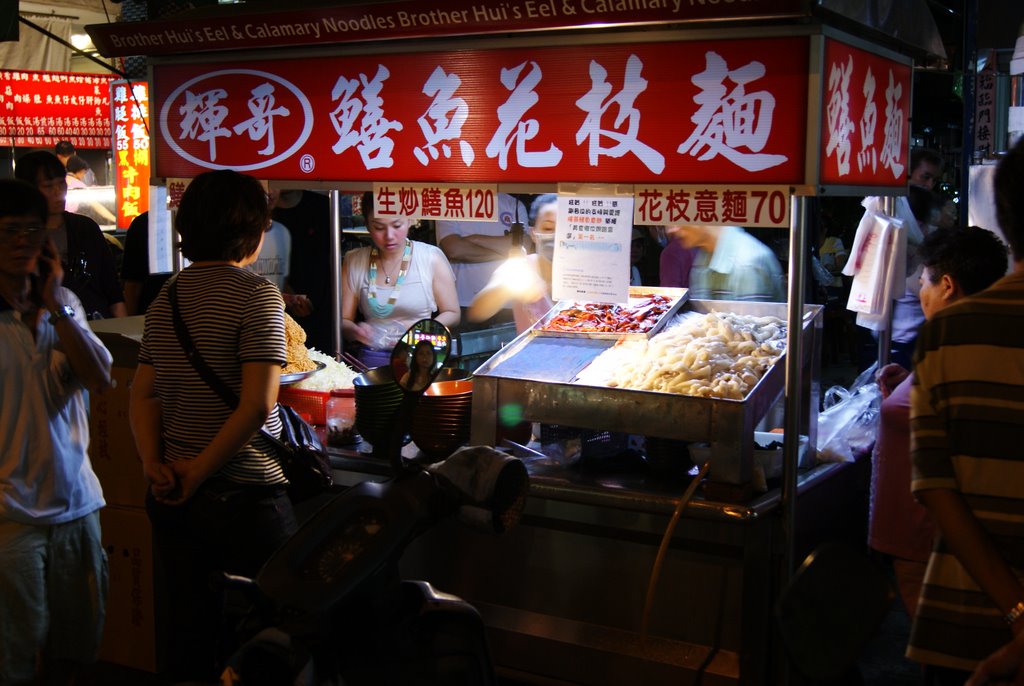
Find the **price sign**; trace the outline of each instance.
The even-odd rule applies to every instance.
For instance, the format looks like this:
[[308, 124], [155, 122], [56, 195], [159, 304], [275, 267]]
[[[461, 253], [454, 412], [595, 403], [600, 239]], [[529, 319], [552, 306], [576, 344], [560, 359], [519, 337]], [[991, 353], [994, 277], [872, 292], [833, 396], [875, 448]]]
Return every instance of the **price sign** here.
[[375, 217], [406, 217], [433, 220], [494, 222], [498, 221], [497, 187], [493, 185], [456, 185], [401, 183], [375, 183], [373, 187]]
[[788, 228], [790, 222], [789, 218], [790, 192], [788, 186], [773, 187], [755, 186], [698, 185], [674, 186], [661, 185], [643, 186], [634, 186], [635, 206], [632, 223], [640, 225], [671, 225], [686, 224]]

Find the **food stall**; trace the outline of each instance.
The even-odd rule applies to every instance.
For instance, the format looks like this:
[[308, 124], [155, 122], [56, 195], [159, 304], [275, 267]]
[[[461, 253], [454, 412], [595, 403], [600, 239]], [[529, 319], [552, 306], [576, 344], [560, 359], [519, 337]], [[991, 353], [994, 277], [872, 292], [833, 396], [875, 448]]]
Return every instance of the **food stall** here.
[[[583, 384], [540, 370], [538, 348], [558, 339], [524, 333], [479, 369], [474, 389], [472, 442], [499, 443], [499, 412], [514, 404], [526, 419], [710, 443], [710, 488], [688, 503], [668, 551], [650, 621], [641, 625], [643, 594], [661, 536], [687, 482], [686, 476], [586, 474], [522, 448], [534, 481], [523, 527], [494, 542], [454, 528], [435, 529], [408, 552], [405, 570], [465, 597], [479, 607], [488, 626], [496, 665], [510, 676], [545, 683], [667, 683], [702, 677], [705, 683], [772, 683], [780, 663], [772, 607], [794, 564], [856, 502], [864, 465], [827, 465], [797, 470], [801, 435], [813, 446], [818, 399], [821, 311], [803, 302], [808, 197], [822, 194], [885, 195], [905, 192], [911, 60], [823, 24], [803, 2], [703, 3], [513, 0], [496, 7], [462, 0], [426, 3], [409, 1], [89, 27], [94, 42], [105, 56], [143, 52], [152, 56], [154, 181], [164, 184], [211, 169], [233, 168], [285, 187], [329, 189], [339, 242], [339, 191], [374, 190], [382, 212], [433, 219], [494, 220], [497, 192], [628, 197], [633, 224], [695, 223], [777, 227], [790, 233], [789, 303], [687, 302], [684, 309], [778, 317], [786, 326], [785, 352], [742, 399], [703, 398]], [[760, 495], [751, 487], [754, 426], [780, 396], [785, 404], [783, 477]], [[339, 456], [340, 483], [383, 476], [387, 467], [363, 456]], [[615, 341], [591, 344], [595, 356]], [[340, 293], [340, 269], [335, 255], [335, 286]]]
[[91, 217], [106, 233], [127, 228], [134, 217], [147, 210], [149, 169], [147, 83], [133, 83], [131, 88], [111, 74], [103, 74], [0, 69], [0, 107], [4, 113], [0, 120], [0, 139], [11, 152], [11, 174], [20, 150], [46, 149], [52, 152], [60, 141], [70, 142], [99, 180], [98, 184], [75, 183], [68, 189], [67, 210]]

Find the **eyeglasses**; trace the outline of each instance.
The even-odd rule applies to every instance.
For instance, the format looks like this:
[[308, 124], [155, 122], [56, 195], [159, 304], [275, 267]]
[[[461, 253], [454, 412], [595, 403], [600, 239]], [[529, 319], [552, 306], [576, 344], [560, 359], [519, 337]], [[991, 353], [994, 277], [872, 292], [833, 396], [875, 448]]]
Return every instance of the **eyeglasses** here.
[[0, 226], [0, 233], [7, 241], [12, 242], [20, 237], [26, 238], [29, 242], [40, 243], [46, 239], [47, 233], [45, 227], [34, 225], [25, 225], [12, 224], [8, 225]]

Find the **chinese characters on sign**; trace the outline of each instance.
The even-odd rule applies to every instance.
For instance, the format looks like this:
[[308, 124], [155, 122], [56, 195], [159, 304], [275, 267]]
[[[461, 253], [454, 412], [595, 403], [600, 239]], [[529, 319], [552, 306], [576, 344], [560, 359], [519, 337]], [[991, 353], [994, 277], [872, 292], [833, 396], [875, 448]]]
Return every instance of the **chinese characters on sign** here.
[[52, 147], [62, 140], [68, 140], [78, 149], [103, 149], [109, 146], [111, 132], [109, 83], [113, 77], [108, 75], [54, 72], [0, 70], [0, 142], [17, 147]]
[[995, 107], [996, 91], [995, 54], [991, 50], [984, 66], [976, 75], [975, 100], [974, 151], [983, 158], [988, 157], [995, 151]]
[[133, 219], [149, 209], [150, 145], [148, 125], [149, 119], [148, 86], [146, 82], [134, 82], [116, 81], [111, 83], [112, 116], [114, 131], [113, 141], [117, 211], [117, 226], [127, 228]]
[[193, 176], [206, 169], [237, 168], [267, 179], [295, 178], [446, 183], [455, 178], [469, 182], [641, 181], [671, 183], [803, 183], [806, 145], [807, 37], [704, 42], [527, 48], [458, 53], [427, 53], [340, 57], [258, 62], [211, 72], [200, 65], [157, 65], [155, 79], [160, 110], [156, 177]]
[[558, 214], [553, 265], [552, 292], [555, 300], [565, 300], [624, 303], [628, 302], [630, 266], [630, 246], [633, 210], [633, 198], [629, 196], [594, 197], [570, 195], [560, 195], [558, 199]]
[[789, 228], [789, 187], [699, 186], [635, 186], [634, 191], [635, 201], [633, 223], [640, 225], [675, 225], [679, 224], [726, 225], [753, 227], [776, 227]]
[[[745, 92], [747, 84], [758, 83], [765, 74], [764, 64], [759, 61], [752, 61], [730, 72], [725, 59], [710, 50], [706, 55], [706, 69], [693, 77], [693, 81], [702, 91], [695, 100], [701, 106], [691, 119], [696, 126], [688, 139], [679, 146], [678, 153], [688, 153], [703, 161], [721, 155], [748, 171], [759, 171], [784, 163], [784, 155], [761, 154], [771, 132], [775, 105], [775, 99], [770, 92], [752, 89], [750, 93]], [[734, 84], [731, 91], [725, 87], [726, 79]]]
[[151, 186], [150, 210], [147, 226], [149, 232], [148, 255], [150, 273], [167, 273], [175, 270], [177, 251], [171, 211], [179, 206], [181, 196], [188, 184], [188, 180], [178, 179], [168, 179], [165, 186]]
[[906, 184], [910, 104], [910, 66], [850, 46], [833, 39], [827, 39], [825, 54], [825, 75], [823, 99], [821, 184], [902, 186]]
[[[159, 118], [161, 135], [157, 153], [158, 160], [172, 153], [196, 165], [190, 168], [180, 167], [178, 173], [160, 175], [192, 177], [207, 169], [230, 169], [247, 172], [266, 168], [280, 161], [290, 159], [309, 137], [313, 124], [312, 112], [309, 101], [293, 84], [270, 73], [241, 68], [208, 72], [181, 84], [168, 96]], [[232, 148], [245, 148], [247, 159], [241, 160], [231, 155]], [[173, 126], [168, 128], [168, 116], [175, 118]], [[302, 172], [310, 173], [314, 168], [302, 166]], [[225, 147], [229, 149], [226, 157], [221, 150]], [[306, 154], [299, 165], [305, 165]]]
[[379, 217], [408, 217], [420, 219], [439, 220], [495, 222], [499, 221], [497, 209], [497, 191], [495, 186], [463, 186], [440, 184], [401, 184], [375, 183], [373, 187], [375, 215]]
[[191, 178], [171, 178], [166, 180], [167, 204], [167, 209], [171, 210], [175, 210], [179, 207], [182, 196], [191, 181]]

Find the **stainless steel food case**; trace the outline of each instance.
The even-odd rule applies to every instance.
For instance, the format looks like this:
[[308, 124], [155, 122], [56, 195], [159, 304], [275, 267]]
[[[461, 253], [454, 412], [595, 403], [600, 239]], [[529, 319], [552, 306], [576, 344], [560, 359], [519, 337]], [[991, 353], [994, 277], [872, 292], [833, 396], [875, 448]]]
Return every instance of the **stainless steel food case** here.
[[[745, 485], [752, 480], [754, 428], [784, 391], [785, 354], [771, 367], [743, 400], [719, 399], [588, 385], [575, 381], [579, 372], [616, 341], [607, 339], [536, 336], [533, 329], [524, 332], [475, 371], [471, 444], [494, 445], [499, 436], [501, 408], [519, 408], [525, 420], [600, 430], [618, 431], [663, 438], [710, 442], [712, 457], [710, 479], [730, 484]], [[806, 305], [803, 312], [803, 373], [801, 433], [809, 437], [809, 455], [814, 455], [819, 391], [822, 306]], [[682, 311], [707, 312], [729, 312], [743, 315], [787, 317], [787, 303], [761, 303], [737, 301], [690, 300], [682, 305]]]

